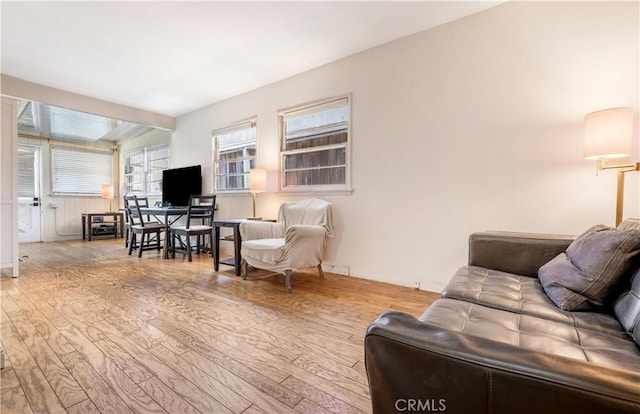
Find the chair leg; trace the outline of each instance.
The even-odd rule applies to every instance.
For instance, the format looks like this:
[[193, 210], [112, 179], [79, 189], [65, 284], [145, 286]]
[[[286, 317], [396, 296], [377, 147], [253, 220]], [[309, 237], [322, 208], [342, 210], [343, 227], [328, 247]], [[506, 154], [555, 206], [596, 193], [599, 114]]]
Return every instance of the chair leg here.
[[172, 253], [172, 259], [175, 259], [176, 247], [176, 235], [177, 234], [173, 233], [171, 235], [171, 244], [170, 248]]
[[158, 230], [156, 233], [156, 239], [157, 247], [157, 251], [159, 251], [161, 250], [161, 246], [160, 239], [161, 232]]
[[286, 270], [285, 273], [285, 284], [287, 292], [287, 293], [291, 293], [291, 280], [293, 271], [291, 270]]
[[191, 248], [190, 237], [187, 233], [186, 240], [186, 245], [188, 260], [188, 262], [192, 262], [192, 257]]
[[247, 280], [246, 279], [248, 275], [248, 265], [247, 261], [243, 258], [241, 260], [241, 273], [243, 280]]
[[320, 278], [324, 278], [324, 274], [323, 270], [321, 266], [321, 264], [320, 264], [317, 266]]
[[131, 236], [128, 245], [128, 255], [132, 255], [132, 251], [134, 247], [135, 235], [136, 234], [132, 231], [131, 230], [130, 235]]
[[141, 235], [141, 240], [140, 245], [138, 248], [138, 257], [140, 258], [142, 257], [142, 253], [144, 249], [145, 243], [145, 235], [144, 231]]

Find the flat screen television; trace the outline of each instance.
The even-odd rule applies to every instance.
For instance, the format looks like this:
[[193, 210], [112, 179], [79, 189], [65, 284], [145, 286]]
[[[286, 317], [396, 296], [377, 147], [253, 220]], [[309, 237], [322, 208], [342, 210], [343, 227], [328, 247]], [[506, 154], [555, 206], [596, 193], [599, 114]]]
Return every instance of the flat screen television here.
[[191, 195], [200, 195], [202, 190], [201, 165], [165, 170], [163, 171], [162, 192], [162, 201], [164, 206], [182, 207], [187, 206]]

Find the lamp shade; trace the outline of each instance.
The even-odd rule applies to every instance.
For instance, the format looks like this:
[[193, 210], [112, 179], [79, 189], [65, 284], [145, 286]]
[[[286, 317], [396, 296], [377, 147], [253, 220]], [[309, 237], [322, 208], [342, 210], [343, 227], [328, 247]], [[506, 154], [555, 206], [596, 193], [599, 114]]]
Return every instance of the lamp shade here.
[[113, 185], [109, 184], [103, 184], [102, 187], [102, 198], [107, 199], [112, 199], [114, 194], [114, 189]]
[[631, 152], [634, 113], [633, 108], [613, 108], [590, 113], [585, 116], [584, 121], [585, 136], [584, 147], [584, 155], [586, 159], [596, 159], [619, 158], [628, 156]]
[[266, 170], [264, 169], [254, 168], [249, 170], [249, 190], [252, 192], [264, 192], [266, 189]]

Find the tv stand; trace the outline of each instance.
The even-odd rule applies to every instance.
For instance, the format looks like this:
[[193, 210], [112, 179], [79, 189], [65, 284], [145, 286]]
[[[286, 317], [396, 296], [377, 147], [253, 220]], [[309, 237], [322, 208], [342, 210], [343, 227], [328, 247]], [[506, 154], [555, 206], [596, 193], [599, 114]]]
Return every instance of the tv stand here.
[[[124, 238], [124, 214], [120, 212], [107, 212], [103, 213], [82, 213], [82, 239], [84, 240], [88, 238], [88, 242], [92, 240], [92, 237], [101, 236], [112, 236], [117, 239], [119, 232], [120, 238]], [[105, 221], [104, 217], [111, 217], [112, 220]]]

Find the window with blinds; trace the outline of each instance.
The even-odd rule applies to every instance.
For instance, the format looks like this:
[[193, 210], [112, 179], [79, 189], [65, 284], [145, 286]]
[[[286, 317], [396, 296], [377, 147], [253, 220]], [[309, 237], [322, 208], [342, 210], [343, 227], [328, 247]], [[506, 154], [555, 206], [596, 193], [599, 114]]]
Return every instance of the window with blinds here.
[[37, 187], [38, 177], [36, 169], [36, 151], [31, 147], [26, 147], [18, 146], [17, 166], [17, 183], [18, 189], [17, 193], [19, 198], [32, 198], [38, 195]]
[[350, 140], [350, 112], [349, 97], [341, 97], [321, 102], [298, 107], [280, 113], [282, 141], [281, 148], [282, 182], [282, 189], [286, 191], [307, 191], [346, 190], [350, 188], [349, 144]]
[[52, 190], [53, 194], [64, 195], [68, 194], [81, 195], [102, 195], [101, 188], [103, 184], [113, 184], [113, 156], [111, 153], [99, 152], [95, 152], [69, 147], [57, 147], [53, 146], [51, 151], [52, 157]]
[[162, 192], [162, 171], [169, 168], [169, 144], [163, 144], [158, 146], [146, 148], [137, 149], [124, 154], [123, 158], [125, 186], [125, 193], [141, 196], [150, 195], [160, 195]]
[[50, 106], [50, 133], [52, 137], [93, 142], [107, 134], [112, 128], [111, 119], [86, 113]]
[[214, 131], [213, 134], [213, 150], [214, 174], [215, 190], [220, 191], [248, 190], [249, 186], [249, 170], [255, 167], [256, 151], [256, 140], [257, 132], [256, 119], [242, 122], [230, 127]]

